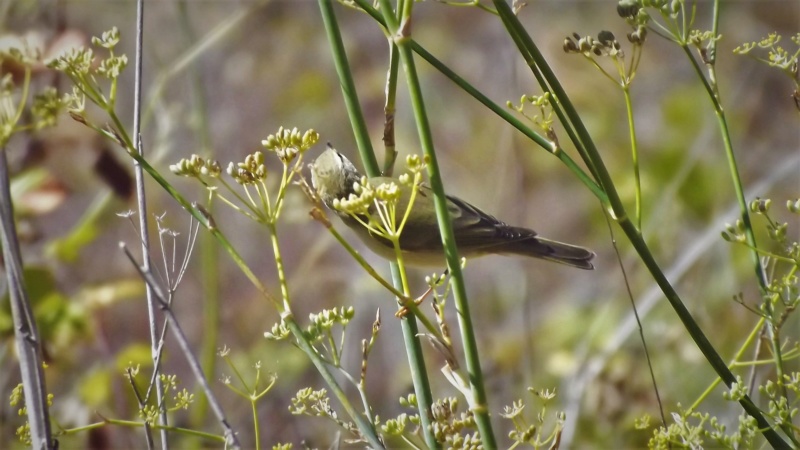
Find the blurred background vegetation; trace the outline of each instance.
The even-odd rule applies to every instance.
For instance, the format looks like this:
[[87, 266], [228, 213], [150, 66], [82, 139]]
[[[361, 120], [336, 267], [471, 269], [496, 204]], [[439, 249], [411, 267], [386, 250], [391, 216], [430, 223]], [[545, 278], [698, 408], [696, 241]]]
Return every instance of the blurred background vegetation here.
[[[651, 434], [633, 429], [634, 419], [646, 413], [658, 418], [658, 407], [604, 213], [592, 195], [553, 157], [532, 144], [421, 61], [418, 65], [446, 189], [508, 222], [534, 228], [544, 236], [594, 249], [597, 269], [591, 273], [528, 259], [492, 257], [469, 261], [465, 272], [497, 434], [503, 443], [510, 425], [496, 414], [519, 397], [534, 404], [525, 387], [556, 388], [558, 395], [548, 409], [567, 411], [565, 442], [572, 448], [643, 447]], [[121, 372], [131, 362], [151, 366], [143, 285], [116, 245], [121, 240], [136, 248], [138, 238], [129, 221], [116, 215], [133, 207], [130, 163], [117, 147], [64, 115], [56, 127], [34, 135], [18, 135], [6, 149], [16, 171], [16, 203], [30, 285], [45, 346], [48, 389], [55, 394], [53, 416], [69, 428], [107, 417], [135, 418], [135, 400]], [[193, 153], [211, 155], [225, 165], [259, 149], [261, 140], [281, 126], [313, 129], [356, 162], [358, 158], [316, 1], [147, 2], [144, 39], [144, 144], [149, 160], [160, 170]], [[750, 305], [760, 301], [748, 252], [719, 238], [725, 222], [735, 221], [735, 200], [714, 114], [697, 79], [678, 47], [650, 34], [632, 91], [640, 149], [644, 204], [644, 235], [687, 305], [725, 359], [736, 350], [759, 318], [732, 300], [739, 292]], [[800, 139], [789, 79], [750, 58], [733, 55], [732, 48], [776, 31], [788, 37], [798, 31], [798, 1], [723, 2], [718, 59], [719, 81], [748, 200], [758, 195], [782, 203], [800, 192], [798, 169]], [[198, 352], [211, 330], [204, 304], [216, 280], [220, 301], [215, 349], [227, 346], [243, 373], [253, 375], [256, 361], [278, 377], [275, 388], [258, 404], [263, 445], [284, 442], [327, 448], [335, 439], [336, 427], [320, 419], [292, 416], [287, 408], [298, 388], [323, 385], [307, 358], [290, 344], [267, 342], [262, 335], [280, 318], [221, 251], [209, 276], [198, 250], [174, 305]], [[368, 337], [376, 309], [381, 308], [385, 322], [369, 360], [368, 394], [382, 419], [405, 411], [396, 400], [412, 391], [393, 300], [307, 214], [311, 206], [298, 189], [291, 194], [279, 231], [296, 316], [347, 304], [358, 311], [348, 334], [346, 364], [356, 373], [360, 364], [360, 339]], [[612, 2], [530, 1], [518, 14], [579, 108], [629, 206], [634, 194], [624, 102], [618, 90], [581, 57], [562, 52], [563, 39], [574, 32], [589, 36], [608, 29], [620, 39], [629, 31]], [[498, 103], [541, 92], [496, 17], [478, 9], [426, 1], [415, 5], [413, 35], [418, 42]], [[648, 341], [662, 402], [668, 411], [691, 404], [716, 377], [624, 239], [619, 246]], [[5, 40], [23, 39], [51, 54], [116, 26], [123, 35], [118, 51], [133, 56], [135, 3], [92, 1], [43, 2], [6, 0], [0, 4], [0, 27]], [[337, 13], [374, 145], [381, 147], [388, 44], [380, 28], [365, 14], [337, 4]], [[258, 276], [277, 294], [274, 264], [265, 229], [217, 205], [214, 218]], [[62, 448], [130, 448], [144, 445], [138, 430], [106, 427], [61, 439]], [[250, 406], [218, 382], [230, 370], [220, 363], [210, 378], [245, 446], [253, 446]], [[0, 392], [5, 399], [19, 380], [6, 301], [0, 313]], [[186, 241], [189, 218], [148, 179], [148, 206]], [[420, 151], [408, 101], [402, 82], [397, 110], [397, 146], [402, 156]], [[191, 388], [194, 382], [178, 349], [168, 339], [165, 368]], [[12, 442], [21, 420], [5, 401], [0, 408], [0, 442]], [[738, 405], [722, 401], [720, 389], [703, 408], [731, 421], [741, 413]], [[131, 122], [133, 70], [123, 75], [118, 113]], [[217, 430], [212, 419], [187, 413], [175, 416], [174, 424]], [[206, 199], [198, 185], [173, 177], [169, 179], [191, 200]], [[432, 376], [435, 396], [459, 395], [442, 377]], [[43, 69], [35, 83], [65, 87], [65, 80]], [[710, 3], [699, 2], [697, 28], [709, 28]], [[432, 374], [444, 363], [431, 347], [426, 356]], [[366, 251], [368, 259], [388, 277], [388, 265]], [[761, 242], [768, 245], [764, 223], [753, 220]], [[800, 222], [785, 214], [796, 237]], [[424, 272], [419, 271], [414, 284], [422, 292]]]

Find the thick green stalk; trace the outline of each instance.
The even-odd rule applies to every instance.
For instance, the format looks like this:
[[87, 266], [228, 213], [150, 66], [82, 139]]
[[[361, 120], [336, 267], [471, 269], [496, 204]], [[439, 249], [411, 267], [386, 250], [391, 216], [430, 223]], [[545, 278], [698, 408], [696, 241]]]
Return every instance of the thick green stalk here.
[[[540, 66], [539, 61], [544, 59], [517, 19], [514, 23], [505, 13], [501, 14], [497, 11], [511, 37], [529, 68], [532, 74], [539, 84], [543, 92], [548, 93], [556, 100], [560, 99], [559, 95], [564, 91], [554, 74], [547, 65]], [[585, 130], [575, 129], [581, 124], [576, 124], [566, 115], [570, 110], [565, 110], [567, 105], [561, 105], [559, 101], [552, 101], [551, 106], [569, 139], [575, 144], [576, 149], [594, 177], [598, 178], [597, 170], [594, 165], [585, 148], [592, 143], [583, 142], [588, 136]], [[503, 0], [493, 0], [498, 2]]]
[[[653, 257], [647, 245], [632, 222], [627, 218], [618, 222], [640, 256], [642, 260], [676, 312], [692, 338], [697, 344], [711, 366], [719, 375], [729, 388], [736, 380], [725, 363], [715, 351], [703, 332], [695, 322]], [[773, 430], [761, 414], [761, 412], [747, 395], [740, 402], [743, 408], [758, 421], [759, 428], [767, 430], [763, 433], [773, 446], [784, 448], [789, 448]], [[770, 438], [770, 434], [774, 434], [775, 441]]]
[[[333, 58], [340, 81], [347, 110], [356, 139], [360, 155], [367, 175], [371, 177], [380, 175], [380, 170], [370, 141], [368, 132], [359, 103], [346, 54], [331, 0], [319, 0], [320, 10], [331, 47]], [[416, 322], [416, 317], [411, 311], [401, 323], [405, 345], [419, 410], [423, 435], [427, 444], [431, 448], [440, 448], [434, 437], [431, 422], [431, 414], [432, 396]], [[400, 279], [397, 264], [392, 262], [391, 267], [395, 287], [401, 289], [402, 283]]]
[[[417, 393], [417, 405], [420, 419], [423, 429], [423, 436], [429, 448], [441, 448], [432, 431], [431, 423], [433, 418], [431, 407], [433, 400], [425, 365], [420, 366], [416, 361], [425, 361], [421, 344], [418, 338], [419, 332], [417, 321], [418, 316], [413, 311], [409, 311], [402, 319], [401, 324], [413, 384]], [[392, 277], [395, 285], [402, 286], [405, 299], [411, 297], [406, 271], [399, 242], [399, 235], [393, 239], [393, 246], [395, 250], [395, 262], [391, 266]], [[399, 304], [414, 305], [414, 301], [402, 303], [398, 297]], [[413, 208], [413, 195], [407, 208]], [[418, 177], [414, 182], [418, 182]], [[423, 317], [420, 313], [419, 317]]]
[[[401, 327], [412, 379], [417, 399], [417, 406], [421, 423], [423, 437], [429, 449], [436, 449], [441, 448], [432, 431], [432, 412], [431, 407], [433, 400], [429, 379], [427, 374], [421, 342], [418, 337], [419, 333], [416, 315], [410, 310], [401, 321]], [[392, 263], [391, 270], [393, 281], [396, 286], [402, 284], [402, 278], [401, 269], [397, 263]], [[422, 360], [422, 364], [417, 363]]]
[[[604, 205], [607, 209], [615, 204], [622, 208], [622, 203], [614, 189], [609, 189], [603, 185], [603, 180], [611, 180], [605, 167], [596, 167], [597, 160], [589, 154], [600, 155], [591, 137], [580, 119], [576, 109], [565, 92], [558, 79], [552, 71], [536, 45], [509, 6], [502, 0], [493, 0], [499, 15], [503, 23], [535, 77], [540, 81], [541, 88], [545, 91], [551, 93], [556, 100], [553, 104], [560, 104], [566, 116], [557, 113], [571, 140], [600, 185], [605, 191], [605, 200]], [[568, 132], [574, 128], [575, 134]], [[598, 173], [604, 170], [604, 174]], [[541, 78], [537, 75], [541, 74]]]
[[358, 99], [357, 92], [352, 76], [332, 3], [330, 0], [318, 0], [319, 5], [324, 25], [331, 47], [331, 51], [335, 66], [340, 82], [347, 111], [354, 133], [357, 145], [367, 176], [375, 177], [380, 175], [380, 169], [371, 143], [367, 126]]
[[[762, 316], [752, 330], [732, 359], [728, 366], [730, 370], [737, 364], [747, 348], [755, 341], [766, 321], [766, 318]], [[687, 410], [687, 412], [694, 412], [699, 406], [711, 393], [719, 384], [721, 380], [718, 376]]]
[[411, 9], [413, 2], [406, 2], [399, 26], [394, 16], [388, 0], [380, 0], [380, 9], [388, 29], [400, 51], [400, 56], [407, 82], [413, 111], [423, 153], [426, 158], [429, 182], [434, 193], [434, 200], [440, 232], [450, 273], [455, 303], [464, 347], [466, 364], [473, 398], [469, 400], [484, 448], [492, 449], [497, 447], [489, 416], [487, 401], [475, 334], [469, 310], [469, 306], [450, 216], [447, 206], [447, 201], [432, 140], [432, 135], [424, 104], [423, 96], [415, 65], [410, 43]]
[[[585, 145], [586, 153], [597, 172], [599, 182], [608, 195], [608, 205], [611, 215], [620, 225], [685, 327], [709, 363], [728, 386], [735, 382], [735, 378], [693, 318], [653, 257], [639, 230], [629, 219], [608, 172], [599, 153], [573, 105], [531, 38], [509, 6], [503, 0], [493, 0], [499, 14], [510, 33], [517, 35], [525, 48], [520, 51], [531, 55], [544, 76], [552, 91], [565, 110], [580, 138], [580, 142], [574, 142], [575, 146]], [[739, 401], [743, 408], [756, 420], [766, 439], [775, 447], [788, 448], [787, 444], [771, 427], [748, 395]]]

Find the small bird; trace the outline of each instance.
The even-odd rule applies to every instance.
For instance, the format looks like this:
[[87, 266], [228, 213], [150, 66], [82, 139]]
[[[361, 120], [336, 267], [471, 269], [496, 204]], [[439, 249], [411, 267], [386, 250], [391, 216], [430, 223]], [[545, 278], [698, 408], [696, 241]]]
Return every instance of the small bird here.
[[[459, 198], [447, 195], [448, 207], [458, 250], [461, 256], [474, 257], [490, 254], [515, 255], [538, 258], [588, 270], [594, 269], [591, 261], [595, 254], [588, 249], [539, 237], [535, 231], [525, 228], [508, 225]], [[355, 218], [333, 207], [336, 199], [345, 199], [355, 192], [355, 185], [361, 182], [362, 176], [351, 162], [330, 145], [311, 165], [312, 184], [323, 203], [337, 214], [349, 228], [353, 229], [372, 251], [386, 259], [395, 260], [395, 253], [390, 241], [371, 232]], [[434, 194], [430, 187], [423, 183], [418, 185], [418, 191], [399, 241], [404, 260], [408, 264], [420, 266], [444, 265], [445, 259], [434, 204]], [[373, 186], [394, 182], [401, 190], [397, 206], [400, 215], [405, 211], [411, 196], [412, 187], [393, 178], [385, 177], [369, 178], [369, 183]], [[374, 215], [376, 208], [372, 206], [369, 213]]]

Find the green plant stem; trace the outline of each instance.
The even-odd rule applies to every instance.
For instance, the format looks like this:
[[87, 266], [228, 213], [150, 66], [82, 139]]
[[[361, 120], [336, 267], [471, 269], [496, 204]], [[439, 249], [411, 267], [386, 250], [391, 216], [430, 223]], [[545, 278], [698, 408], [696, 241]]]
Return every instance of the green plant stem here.
[[[558, 157], [577, 178], [596, 196], [604, 203], [607, 203], [606, 194], [592, 178], [588, 176], [584, 170], [578, 166], [572, 158], [558, 146], [554, 146], [551, 141], [532, 130], [504, 107], [497, 104], [444, 64], [413, 39], [409, 39], [409, 44], [413, 51], [454, 83], [505, 121], [546, 150]], [[366, 0], [354, 0], [356, 4], [377, 21], [385, 28], [385, 22], [379, 12]]]
[[362, 403], [362, 407], [364, 408], [364, 414], [369, 422], [374, 423], [374, 418], [371, 412], [364, 384], [361, 382], [357, 382], [350, 373], [343, 369], [341, 366], [337, 365], [337, 367], [340, 371], [341, 375], [347, 379], [357, 390]]
[[[307, 340], [305, 334], [296, 322], [290, 311], [284, 309], [283, 305], [273, 296], [269, 292], [247, 265], [225, 236], [217, 227], [212, 216], [201, 207], [189, 202], [155, 169], [139, 154], [113, 110], [107, 110], [114, 126], [102, 128], [96, 126], [88, 122], [84, 122], [90, 127], [122, 146], [130, 157], [145, 171], [172, 197], [191, 215], [214, 236], [247, 278], [276, 309], [280, 313], [285, 324], [291, 331], [297, 341], [297, 345], [307, 354], [358, 427], [367, 442], [374, 448], [384, 448], [371, 423], [366, 422], [355, 410], [338, 384], [324, 361]], [[83, 84], [79, 84], [79, 88], [89, 83], [84, 80]], [[82, 80], [75, 80], [77, 85]], [[223, 418], [223, 424], [227, 425]]]
[[[396, 297], [398, 301], [404, 304], [416, 317], [422, 323], [426, 330], [438, 339], [443, 339], [441, 332], [419, 309], [413, 298], [403, 293], [381, 276], [347, 240], [334, 228], [328, 219], [324, 218], [317, 218], [326, 228], [331, 234], [368, 274]], [[398, 278], [398, 285], [402, 287], [402, 281]]]
[[406, 301], [410, 301], [411, 299], [407, 297], [400, 291], [378, 274], [375, 270], [355, 249], [327, 220], [323, 224], [333, 236], [368, 274], [371, 276], [394, 295]]
[[354, 133], [361, 159], [368, 177], [380, 176], [380, 169], [371, 143], [367, 126], [358, 100], [357, 91], [351, 73], [340, 31], [331, 0], [318, 0], [319, 5], [324, 25], [330, 45], [333, 59], [342, 90], [346, 108]]
[[[723, 139], [727, 159], [745, 230], [745, 235], [751, 250], [751, 256], [756, 277], [765, 307], [764, 311], [768, 318], [767, 329], [770, 339], [770, 345], [775, 359], [776, 379], [782, 380], [785, 372], [780, 341], [780, 329], [775, 320], [775, 314], [772, 304], [767, 298], [767, 282], [766, 275], [759, 256], [757, 243], [753, 232], [749, 213], [728, 127], [718, 87], [716, 73], [716, 65], [717, 41], [712, 39], [708, 52], [711, 63], [707, 65], [708, 71], [708, 82], [703, 83], [706, 88], [713, 105]], [[713, 4], [712, 27], [712, 36], [718, 36], [720, 12], [720, 0], [715, 0]], [[788, 398], [788, 390], [782, 382], [780, 386], [784, 398]], [[695, 59], [691, 57], [691, 53], [684, 49], [687, 56], [693, 62], [693, 66], [697, 66]], [[800, 444], [788, 430], [784, 429], [795, 444]], [[705, 81], [706, 77], [700, 76]]]
[[[585, 129], [581, 129], [582, 124], [574, 123], [573, 116], [575, 112], [571, 105], [561, 105], [559, 95], [563, 94], [563, 89], [551, 69], [546, 64], [542, 65], [543, 57], [529, 36], [513, 13], [513, 19], [509, 17], [505, 10], [502, 15], [498, 9], [498, 14], [534, 77], [544, 92], [550, 94], [552, 99], [557, 100], [549, 102], [552, 108], [568, 137], [574, 144], [577, 151], [595, 179], [600, 178], [592, 160], [587, 153], [585, 147], [593, 145]], [[588, 138], [590, 142], [583, 142]], [[567, 110], [566, 106], [572, 108]], [[498, 2], [503, 0], [493, 0]]]
[[593, 179], [587, 175], [585, 171], [578, 166], [572, 158], [558, 146], [553, 147], [552, 142], [531, 129], [506, 109], [491, 100], [450, 69], [417, 43], [412, 41], [411, 45], [414, 51], [440, 72], [473, 97], [527, 137], [561, 160], [574, 175], [593, 193], [602, 200], [607, 201], [605, 193]]
[[[765, 316], [761, 318], [751, 332], [734, 356], [728, 368], [732, 368], [735, 366], [746, 350], [754, 341], [759, 333], [760, 329], [764, 326], [766, 320]], [[723, 380], [718, 377], [709, 386], [687, 410], [687, 412], [693, 412], [705, 399], [719, 384]]]
[[[401, 320], [401, 325], [412, 379], [415, 389], [420, 420], [423, 430], [423, 436], [429, 449], [441, 448], [432, 431], [432, 411], [431, 406], [433, 402], [429, 379], [427, 374], [422, 347], [419, 338], [419, 333], [416, 316], [425, 317], [421, 314], [417, 314], [413, 311], [409, 311]], [[396, 256], [396, 263], [391, 265], [393, 280], [402, 285], [406, 298], [410, 297], [410, 291], [400, 245], [397, 236], [393, 242]], [[397, 302], [402, 305], [415, 305], [413, 301], [409, 302], [402, 302], [398, 297]]]
[[304, 333], [290, 313], [282, 315], [282, 320], [297, 339], [297, 345], [309, 356], [313, 363], [317, 368], [320, 374], [332, 390], [334, 394], [343, 406], [348, 414], [356, 424], [359, 430], [372, 448], [380, 449], [385, 448], [377, 434], [372, 423], [368, 422], [364, 418], [353, 406], [333, 376], [325, 362], [320, 358], [315, 350], [304, 337]]
[[636, 226], [638, 230], [642, 231], [642, 196], [638, 148], [633, 110], [629, 85], [625, 84], [622, 87], [624, 96], [629, 128], [629, 132], [631, 144], [632, 161], [634, 177], [635, 191], [635, 214]]
[[406, 78], [421, 146], [426, 159], [429, 182], [433, 191], [438, 223], [453, 288], [454, 300], [456, 306], [472, 395], [470, 403], [484, 448], [492, 449], [497, 447], [489, 416], [488, 408], [478, 350], [459, 258], [446, 197], [432, 140], [432, 135], [424, 104], [422, 91], [417, 74], [410, 44], [411, 10], [413, 2], [409, 1], [405, 3], [405, 7], [401, 14], [400, 24], [397, 23], [388, 0], [380, 0], [380, 8], [386, 25], [400, 51], [400, 57]]
[[248, 279], [259, 291], [280, 313], [286, 325], [290, 330], [297, 341], [298, 346], [306, 353], [336, 396], [342, 403], [344, 407], [366, 439], [375, 448], [384, 448], [372, 425], [363, 419], [352, 406], [326, 364], [311, 346], [302, 330], [296, 322], [290, 312], [283, 310], [283, 305], [276, 299], [271, 294], [247, 265], [232, 245], [216, 226], [211, 216], [189, 202], [171, 185], [145, 160], [139, 154], [128, 152], [129, 157], [137, 160], [145, 171], [172, 197], [190, 214], [209, 230], [219, 243], [227, 252], [234, 262]]
[[[681, 46], [701, 81], [713, 106], [722, 138], [731, 178], [740, 211], [740, 217], [744, 226], [744, 231], [747, 243], [750, 248], [755, 273], [761, 295], [764, 299], [765, 313], [769, 319], [767, 323], [767, 328], [770, 339], [770, 345], [776, 361], [776, 378], [783, 379], [784, 367], [780, 344], [779, 331], [775, 326], [774, 311], [771, 303], [766, 299], [767, 283], [764, 270], [762, 266], [745, 196], [725, 114], [716, 82], [715, 64], [707, 64], [709, 76], [705, 77], [698, 63], [687, 44]], [[718, 8], [718, 1], [715, 1], [715, 20], [714, 30], [715, 36], [719, 13]], [[783, 395], [788, 398], [788, 393], [784, 385], [782, 388]], [[709, 52], [716, 52], [714, 48]]]
[[254, 431], [255, 449], [260, 450], [260, 429], [257, 410], [257, 405], [255, 400], [251, 398], [250, 400], [254, 426]]
[[[85, 432], [91, 430], [101, 428], [110, 424], [113, 425], [132, 428], [141, 428], [145, 427], [145, 422], [115, 419], [107, 418], [103, 418], [103, 422], [98, 422], [79, 427], [67, 429], [63, 429], [55, 435], [59, 436], [67, 436]], [[151, 428], [155, 430], [164, 430], [224, 443], [227, 439], [223, 436], [191, 429], [174, 426], [165, 426], [157, 424], [151, 424]]]
[[[608, 207], [612, 218], [617, 221], [625, 234], [630, 241], [694, 341], [712, 367], [729, 387], [735, 382], [735, 378], [693, 318], [655, 260], [640, 232], [629, 218], [600, 155], [576, 110], [540, 52], [522, 25], [506, 3], [501, 0], [493, 0], [499, 14], [510, 33], [519, 37], [514, 41], [520, 43], [525, 47], [520, 52], [530, 54], [543, 74], [555, 97], [562, 106], [578, 134], [580, 141], [573, 143], [577, 146], [585, 146], [586, 155], [590, 160], [590, 167], [594, 167], [599, 183], [605, 190], [608, 196]], [[787, 444], [775, 431], [766, 420], [759, 409], [748, 396], [744, 396], [739, 402], [748, 414], [755, 418], [766, 439], [776, 448], [788, 448]]]
[[[626, 219], [619, 223], [628, 238], [631, 242], [653, 277], [689, 333], [711, 366], [728, 387], [735, 383], [736, 379], [710, 343], [701, 329], [696, 323], [653, 258], [646, 244], [631, 221]], [[783, 441], [762, 415], [760, 410], [746, 394], [739, 402], [745, 411], [756, 419], [759, 428], [773, 447], [778, 448], [789, 448], [788, 444]]]
[[[225, 179], [221, 177], [217, 179], [225, 188], [232, 195], [243, 205], [248, 209], [246, 210], [242, 209], [236, 204], [226, 198], [218, 191], [213, 191], [216, 196], [230, 207], [255, 221], [259, 223], [266, 222], [262, 214], [263, 209], [257, 207], [253, 201], [245, 185], [244, 189], [247, 195], [247, 199], [243, 196], [235, 189]], [[210, 186], [204, 182], [205, 187]]]
[[278, 243], [276, 223], [271, 221], [266, 224], [268, 228], [270, 236], [270, 240], [272, 245], [274, 257], [283, 303], [283, 311], [291, 311], [291, 306], [287, 281], [286, 279], [284, 266], [280, 250], [279, 241]]
[[[432, 408], [433, 400], [428, 377], [421, 343], [418, 337], [419, 333], [417, 322], [417, 316], [412, 309], [400, 321], [411, 375], [416, 397], [423, 437], [429, 449], [437, 449], [441, 447], [433, 435], [432, 424]], [[394, 262], [390, 267], [393, 280], [396, 286], [402, 284], [401, 267]]]
[[385, 118], [383, 139], [385, 150], [385, 159], [382, 174], [388, 177], [392, 175], [398, 152], [396, 148], [395, 135], [395, 123], [397, 79], [399, 63], [399, 54], [396, 46], [391, 39], [387, 39], [389, 46], [389, 68], [387, 72], [386, 93], [386, 98], [384, 110]]
[[[261, 294], [274, 305], [277, 311], [282, 312], [282, 306], [275, 297], [271, 295], [258, 278], [246, 264], [239, 254], [235, 250], [232, 245], [216, 226], [216, 223], [211, 215], [196, 204], [190, 202], [184, 197], [154, 168], [150, 165], [148, 161], [136, 152], [131, 150], [131, 147], [125, 147], [128, 156], [137, 161], [145, 172], [174, 199], [178, 202], [180, 206], [196, 219], [205, 228], [215, 237], [244, 274], [259, 290]], [[125, 146], [125, 139], [121, 142], [116, 139], [115, 136], [120, 136], [120, 133], [110, 135], [105, 134], [115, 140], [121, 145]]]
[[[291, 314], [291, 302], [289, 298], [289, 287], [286, 281], [286, 273], [283, 264], [283, 258], [281, 254], [280, 244], [278, 242], [278, 232], [276, 220], [279, 213], [280, 209], [276, 209], [275, 214], [271, 214], [268, 209], [266, 214], [271, 218], [266, 224], [269, 231], [270, 242], [272, 245], [272, 252], [275, 259], [275, 269], [278, 273], [278, 283], [281, 288], [281, 297], [283, 300], [283, 312]], [[258, 420], [258, 411], [256, 407], [255, 401], [252, 402], [253, 414], [253, 426], [255, 429], [256, 449], [261, 449], [260, 436], [260, 424]], [[285, 182], [286, 170], [284, 165], [284, 179], [280, 186], [283, 187]], [[278, 195], [278, 199], [282, 199], [282, 189]], [[266, 193], [260, 198], [270, 198]], [[278, 200], [277, 205], [282, 200]], [[256, 387], [259, 382], [256, 381]]]
[[[331, 0], [319, 0], [319, 5], [337, 73], [339, 77], [345, 103], [365, 170], [369, 177], [379, 176], [380, 170], [369, 137], [368, 131], [361, 110], [335, 14]], [[430, 421], [432, 397], [417, 327], [416, 316], [413, 312], [405, 316], [401, 323], [401, 327], [420, 413], [422, 433], [429, 448], [440, 448], [434, 437]], [[396, 291], [401, 284], [397, 264], [392, 262], [391, 268]]]

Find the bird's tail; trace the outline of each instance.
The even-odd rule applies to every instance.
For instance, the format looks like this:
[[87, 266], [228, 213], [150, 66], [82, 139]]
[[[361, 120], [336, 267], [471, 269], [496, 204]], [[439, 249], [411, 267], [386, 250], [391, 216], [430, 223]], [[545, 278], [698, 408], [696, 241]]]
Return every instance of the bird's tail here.
[[523, 256], [533, 257], [555, 262], [591, 271], [594, 267], [591, 261], [594, 257], [595, 253], [586, 248], [550, 240], [537, 236], [533, 236], [528, 238], [511, 242], [505, 246], [499, 253], [515, 254]]

